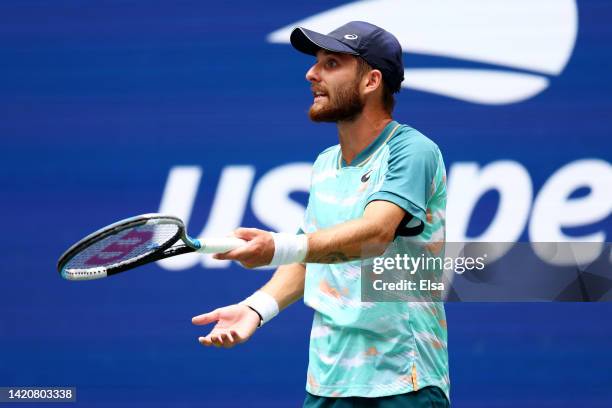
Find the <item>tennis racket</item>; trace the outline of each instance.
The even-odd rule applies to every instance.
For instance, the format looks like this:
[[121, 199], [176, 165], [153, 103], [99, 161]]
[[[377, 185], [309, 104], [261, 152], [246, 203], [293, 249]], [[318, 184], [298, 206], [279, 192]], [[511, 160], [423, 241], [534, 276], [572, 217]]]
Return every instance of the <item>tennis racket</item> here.
[[170, 215], [152, 213], [137, 216], [122, 220], [101, 229], [87, 236], [70, 247], [60, 258], [57, 265], [58, 271], [63, 278], [69, 280], [89, 280], [102, 278], [132, 269], [136, 267], [170, 257], [193, 252], [206, 253], [223, 253], [244, 245], [245, 241], [238, 238], [229, 237], [205, 239], [196, 239], [187, 235], [185, 226], [181, 219]]

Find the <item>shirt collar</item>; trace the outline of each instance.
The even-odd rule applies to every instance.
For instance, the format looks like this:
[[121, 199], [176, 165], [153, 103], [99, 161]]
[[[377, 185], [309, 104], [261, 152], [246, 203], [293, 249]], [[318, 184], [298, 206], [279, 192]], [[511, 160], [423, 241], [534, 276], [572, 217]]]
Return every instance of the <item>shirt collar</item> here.
[[345, 160], [342, 157], [342, 152], [339, 148], [339, 168], [350, 167], [358, 167], [367, 162], [372, 155], [385, 143], [391, 134], [400, 124], [393, 120], [388, 123], [382, 131], [367, 147], [357, 154], [357, 155], [352, 161], [350, 165], [347, 165]]

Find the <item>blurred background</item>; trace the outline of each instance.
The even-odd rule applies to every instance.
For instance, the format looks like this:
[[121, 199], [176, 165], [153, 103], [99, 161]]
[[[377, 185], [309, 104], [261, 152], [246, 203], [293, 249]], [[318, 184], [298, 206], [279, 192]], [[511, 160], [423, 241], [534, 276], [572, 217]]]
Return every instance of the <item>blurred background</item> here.
[[[311, 313], [300, 301], [256, 333], [249, 342], [233, 349], [202, 348], [196, 339], [208, 329], [191, 326], [191, 317], [243, 299], [270, 278], [271, 270], [255, 271], [197, 256], [185, 256], [101, 281], [63, 282], [54, 268], [59, 255], [80, 237], [119, 219], [146, 212], [168, 211], [186, 219], [191, 236], [224, 234], [240, 225], [292, 232], [298, 223], [307, 198], [310, 165], [321, 150], [338, 142], [334, 125], [310, 123], [306, 113], [312, 97], [304, 75], [314, 58], [295, 52], [288, 43], [288, 31], [297, 24], [326, 32], [350, 20], [368, 20], [393, 32], [403, 45], [407, 73], [393, 117], [420, 130], [439, 145], [445, 157], [449, 182], [448, 241], [610, 241], [612, 197], [611, 159], [612, 65], [612, 4], [605, 1], [390, 1], [229, 2], [108, 0], [103, 2], [5, 0], [0, 5], [0, 185], [4, 232], [0, 238], [0, 386], [77, 386], [77, 407], [297, 407], [303, 403]], [[611, 303], [551, 303], [451, 303], [447, 305], [452, 403], [457, 407], [612, 407]]]

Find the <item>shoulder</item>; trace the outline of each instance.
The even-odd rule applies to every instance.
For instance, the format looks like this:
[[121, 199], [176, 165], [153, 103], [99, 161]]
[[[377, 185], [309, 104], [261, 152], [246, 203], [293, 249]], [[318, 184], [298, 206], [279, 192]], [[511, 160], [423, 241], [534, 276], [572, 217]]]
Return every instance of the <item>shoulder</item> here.
[[407, 174], [408, 170], [423, 169], [429, 172], [434, 172], [439, 168], [443, 168], [443, 158], [439, 148], [433, 141], [417, 130], [407, 125], [401, 125], [396, 132], [387, 143], [387, 161], [390, 169], [396, 169], [402, 173]]
[[339, 145], [337, 144], [332, 146], [331, 146], [322, 151], [317, 157], [318, 158], [324, 157], [330, 155], [332, 155], [338, 151]]
[[421, 132], [408, 125], [401, 125], [387, 144], [391, 155], [398, 154], [412, 154], [419, 153], [428, 154], [435, 156], [439, 154], [440, 150], [436, 143], [435, 143]]
[[327, 148], [320, 153], [317, 157], [315, 161], [315, 165], [322, 165], [325, 163], [331, 163], [337, 161], [338, 155], [339, 145], [335, 145]]

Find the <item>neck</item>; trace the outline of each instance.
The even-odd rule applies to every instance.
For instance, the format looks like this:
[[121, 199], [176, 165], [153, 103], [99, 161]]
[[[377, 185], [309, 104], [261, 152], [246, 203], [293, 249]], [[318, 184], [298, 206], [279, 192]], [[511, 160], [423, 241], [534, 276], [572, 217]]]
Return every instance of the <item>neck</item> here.
[[385, 127], [392, 119], [390, 115], [386, 113], [377, 112], [376, 114], [368, 112], [364, 109], [362, 113], [352, 121], [343, 121], [337, 123], [340, 145], [344, 161], [349, 164], [353, 161], [356, 156], [375, 140]]

